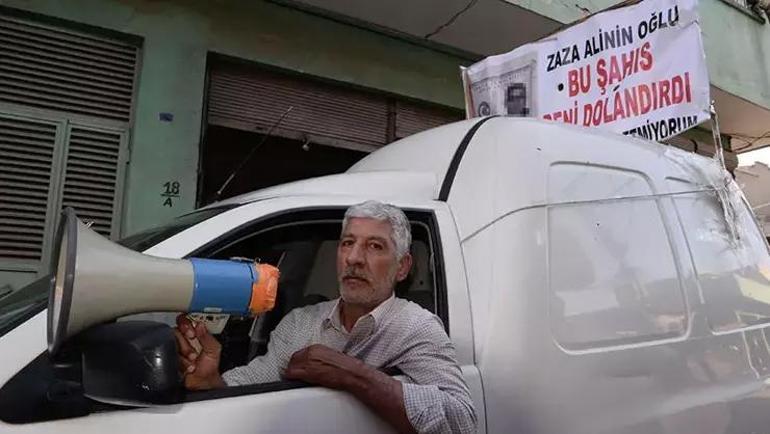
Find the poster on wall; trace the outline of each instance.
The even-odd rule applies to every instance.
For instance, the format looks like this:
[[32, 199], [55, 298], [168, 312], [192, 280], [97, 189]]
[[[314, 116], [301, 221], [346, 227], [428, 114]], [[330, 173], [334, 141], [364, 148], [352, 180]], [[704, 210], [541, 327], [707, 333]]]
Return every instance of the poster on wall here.
[[496, 114], [535, 117], [541, 119], [599, 128], [659, 141], [680, 133], [710, 118], [709, 82], [697, 11], [697, 0], [644, 0], [638, 3], [598, 13], [573, 26], [533, 43], [524, 45], [508, 53], [489, 57], [462, 70], [467, 114], [469, 118]]

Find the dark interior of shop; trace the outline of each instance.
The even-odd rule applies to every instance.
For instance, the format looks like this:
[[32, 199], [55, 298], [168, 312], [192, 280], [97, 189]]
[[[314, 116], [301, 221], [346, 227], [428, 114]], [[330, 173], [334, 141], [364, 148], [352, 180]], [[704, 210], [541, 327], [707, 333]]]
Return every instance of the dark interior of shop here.
[[206, 130], [201, 152], [198, 205], [202, 206], [217, 201], [217, 192], [230, 175], [238, 168], [254, 147], [259, 146], [238, 172], [218, 199], [223, 199], [273, 185], [314, 177], [343, 172], [364, 156], [365, 152], [315, 144], [309, 141], [295, 140], [270, 135], [260, 146], [263, 136], [258, 133], [211, 125]]

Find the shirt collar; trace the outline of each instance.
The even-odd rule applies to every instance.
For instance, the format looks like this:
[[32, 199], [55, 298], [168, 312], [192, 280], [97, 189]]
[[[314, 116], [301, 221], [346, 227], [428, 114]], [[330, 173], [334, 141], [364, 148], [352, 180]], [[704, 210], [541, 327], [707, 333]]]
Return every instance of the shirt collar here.
[[389, 298], [384, 301], [369, 313], [368, 315], [372, 317], [375, 323], [375, 327], [379, 327], [383, 322], [389, 312], [391, 308], [394, 303], [395, 297], [395, 290]]
[[[373, 321], [373, 329], [379, 327], [387, 316], [395, 300], [395, 292], [393, 292], [390, 297], [381, 303], [373, 310], [360, 318], [353, 327], [354, 328], [366, 318], [370, 318], [369, 321]], [[334, 304], [332, 309], [323, 321], [324, 328], [332, 327], [341, 332], [347, 334], [348, 332], [344, 327], [341, 321], [340, 312], [341, 298], [338, 298]]]

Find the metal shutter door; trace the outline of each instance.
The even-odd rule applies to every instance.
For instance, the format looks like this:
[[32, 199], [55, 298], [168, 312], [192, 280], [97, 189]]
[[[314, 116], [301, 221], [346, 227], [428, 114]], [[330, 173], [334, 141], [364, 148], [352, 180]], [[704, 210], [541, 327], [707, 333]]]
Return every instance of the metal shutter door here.
[[252, 68], [219, 64], [211, 69], [208, 105], [208, 120], [210, 124], [250, 131], [265, 132], [290, 106], [294, 107], [274, 134], [297, 139], [307, 138], [317, 143], [366, 150], [372, 150], [387, 143], [388, 106], [386, 97], [375, 95]]
[[[128, 131], [132, 110], [139, 49], [126, 42], [0, 14], [0, 107], [5, 124], [0, 124], [0, 229], [0, 263], [7, 271], [17, 265], [25, 269], [46, 260], [61, 207], [72, 206], [83, 220], [92, 221], [95, 231], [114, 238], [118, 236]], [[25, 126], [8, 129], [8, 119]]]
[[460, 112], [454, 112], [447, 110], [423, 106], [406, 102], [396, 101], [396, 121], [395, 136], [398, 139], [432, 128], [464, 119], [464, 115]]
[[56, 144], [58, 127], [56, 123], [24, 119], [0, 115], [0, 260], [35, 262], [42, 258], [42, 247], [44, 242], [53, 175], [52, 170]]
[[120, 206], [119, 181], [122, 177], [124, 164], [122, 151], [126, 133], [72, 124], [69, 129], [67, 153], [63, 187], [62, 208], [72, 206], [81, 219], [92, 223], [92, 229], [106, 237], [117, 238], [118, 234], [116, 222]]
[[0, 15], [0, 101], [26, 106], [128, 122], [131, 114], [137, 55], [137, 48], [128, 44], [108, 39]]

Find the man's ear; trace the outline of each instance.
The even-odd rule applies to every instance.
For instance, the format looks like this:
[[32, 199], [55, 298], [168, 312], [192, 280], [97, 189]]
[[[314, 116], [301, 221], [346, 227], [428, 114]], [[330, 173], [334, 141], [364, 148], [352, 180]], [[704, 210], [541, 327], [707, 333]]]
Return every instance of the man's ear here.
[[410, 253], [406, 253], [399, 261], [398, 268], [396, 275], [396, 281], [399, 282], [403, 281], [407, 277], [412, 265], [413, 261], [412, 257]]

